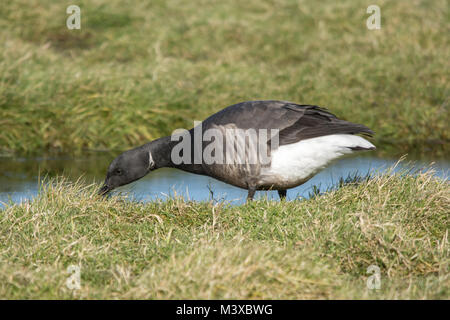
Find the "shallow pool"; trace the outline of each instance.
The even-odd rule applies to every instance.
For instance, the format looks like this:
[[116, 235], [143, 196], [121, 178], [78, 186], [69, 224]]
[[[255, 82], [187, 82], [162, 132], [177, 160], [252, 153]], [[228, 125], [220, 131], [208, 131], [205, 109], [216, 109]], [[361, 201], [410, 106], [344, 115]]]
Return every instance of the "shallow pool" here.
[[[99, 183], [103, 181], [107, 166], [114, 156], [109, 154], [99, 154], [80, 159], [68, 157], [38, 158], [16, 158], [0, 157], [0, 202], [5, 203], [11, 200], [16, 203], [29, 199], [36, 195], [38, 191], [38, 181], [45, 175], [51, 176], [64, 175], [74, 180], [82, 176], [88, 184], [94, 181]], [[224, 183], [209, 177], [191, 174], [175, 169], [160, 169], [151, 173], [144, 178], [129, 185], [116, 189], [120, 192], [128, 192], [132, 198], [141, 201], [149, 201], [159, 198], [163, 199], [172, 195], [180, 195], [188, 199], [200, 201], [213, 199], [226, 201], [236, 204], [242, 203], [246, 200], [247, 191]], [[294, 199], [298, 197], [307, 197], [312, 193], [314, 185], [324, 190], [336, 184], [342, 178], [357, 174], [364, 175], [368, 173], [380, 173], [384, 172], [398, 161], [398, 158], [385, 158], [366, 155], [343, 159], [333, 164], [303, 185], [288, 191], [288, 199]], [[437, 160], [433, 165], [435, 175], [444, 179], [448, 179], [450, 160]], [[429, 160], [407, 159], [398, 165], [396, 170], [411, 166], [416, 169], [429, 166], [433, 161]], [[256, 198], [267, 196], [277, 200], [278, 196], [276, 190], [266, 192], [257, 192]]]

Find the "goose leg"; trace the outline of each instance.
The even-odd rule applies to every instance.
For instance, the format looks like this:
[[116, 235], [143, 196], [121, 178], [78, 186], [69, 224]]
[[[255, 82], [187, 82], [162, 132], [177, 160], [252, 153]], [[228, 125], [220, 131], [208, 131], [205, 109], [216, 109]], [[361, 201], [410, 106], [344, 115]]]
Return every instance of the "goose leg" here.
[[255, 188], [249, 188], [248, 191], [247, 202], [252, 201], [255, 194], [255, 190], [256, 192]]
[[285, 200], [287, 194], [287, 190], [278, 190], [278, 195], [279, 193], [280, 200]]

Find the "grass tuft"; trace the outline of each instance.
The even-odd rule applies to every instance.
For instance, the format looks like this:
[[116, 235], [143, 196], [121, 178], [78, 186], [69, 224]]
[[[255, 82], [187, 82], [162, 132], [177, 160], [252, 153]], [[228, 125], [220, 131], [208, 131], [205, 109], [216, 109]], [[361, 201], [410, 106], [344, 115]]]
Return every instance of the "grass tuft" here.
[[[178, 197], [149, 203], [130, 202], [123, 197], [101, 198], [96, 195], [97, 185], [85, 185], [82, 181], [72, 182], [59, 178], [44, 182], [38, 196], [30, 201], [0, 209], [0, 295], [4, 298], [58, 298], [113, 299], [117, 298], [236, 299], [304, 299], [308, 298], [345, 299], [371, 298], [378, 299], [448, 299], [450, 284], [449, 278], [448, 213], [450, 209], [450, 187], [448, 181], [435, 178], [431, 172], [420, 172], [414, 175], [401, 173], [371, 177], [356, 184], [348, 184], [308, 200], [284, 202], [261, 200], [240, 206], [233, 206], [220, 202], [190, 202]], [[81, 266], [81, 290], [72, 291], [66, 287], [68, 265]], [[369, 290], [366, 286], [369, 265], [377, 265], [381, 271], [381, 290]]]
[[66, 25], [66, 7], [72, 2], [45, 0], [14, 0], [1, 2], [0, 37], [3, 45], [0, 54], [0, 152], [6, 154], [38, 154], [56, 152], [80, 154], [90, 150], [123, 150], [170, 133], [178, 127], [191, 128], [194, 120], [201, 120], [224, 107], [241, 101], [259, 99], [277, 99], [326, 106], [342, 118], [367, 125], [377, 133], [374, 142], [380, 151], [398, 154], [408, 153], [447, 155], [449, 144], [449, 88], [448, 75], [450, 56], [448, 34], [447, 2], [443, 0], [380, 1], [382, 23], [381, 30], [370, 31], [366, 27], [368, 1], [362, 0], [308, 2], [302, 1], [214, 1], [183, 1], [177, 0], [144, 2], [130, 6], [119, 0], [104, 0], [76, 1], [81, 9], [81, 30], [67, 30]]

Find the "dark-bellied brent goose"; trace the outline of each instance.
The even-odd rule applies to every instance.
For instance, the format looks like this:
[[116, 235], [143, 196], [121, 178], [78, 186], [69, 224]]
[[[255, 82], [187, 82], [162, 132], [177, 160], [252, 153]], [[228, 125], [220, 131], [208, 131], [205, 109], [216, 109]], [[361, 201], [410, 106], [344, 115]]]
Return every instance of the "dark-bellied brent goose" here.
[[128, 184], [141, 178], [152, 171], [163, 167], [176, 168], [192, 173], [206, 175], [238, 187], [249, 190], [247, 200], [253, 199], [256, 190], [277, 190], [282, 200], [286, 195], [286, 190], [303, 184], [331, 162], [347, 154], [375, 149], [374, 145], [359, 135], [372, 136], [374, 132], [363, 125], [341, 120], [324, 108], [312, 105], [301, 105], [289, 102], [267, 100], [269, 101], [247, 101], [230, 106], [214, 114], [203, 121], [195, 124], [191, 130], [179, 130], [170, 136], [160, 138], [123, 153], [113, 160], [109, 167], [104, 185], [98, 192], [103, 195], [120, 186]]

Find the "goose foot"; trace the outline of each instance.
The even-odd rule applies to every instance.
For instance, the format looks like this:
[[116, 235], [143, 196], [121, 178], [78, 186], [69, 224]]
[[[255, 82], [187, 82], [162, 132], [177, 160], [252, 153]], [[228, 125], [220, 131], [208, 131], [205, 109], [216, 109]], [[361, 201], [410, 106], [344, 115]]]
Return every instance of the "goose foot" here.
[[255, 188], [249, 188], [248, 191], [247, 202], [252, 201], [254, 197], [256, 189], [255, 191]]
[[285, 200], [287, 194], [287, 190], [278, 190], [278, 194], [280, 198], [280, 200]]

